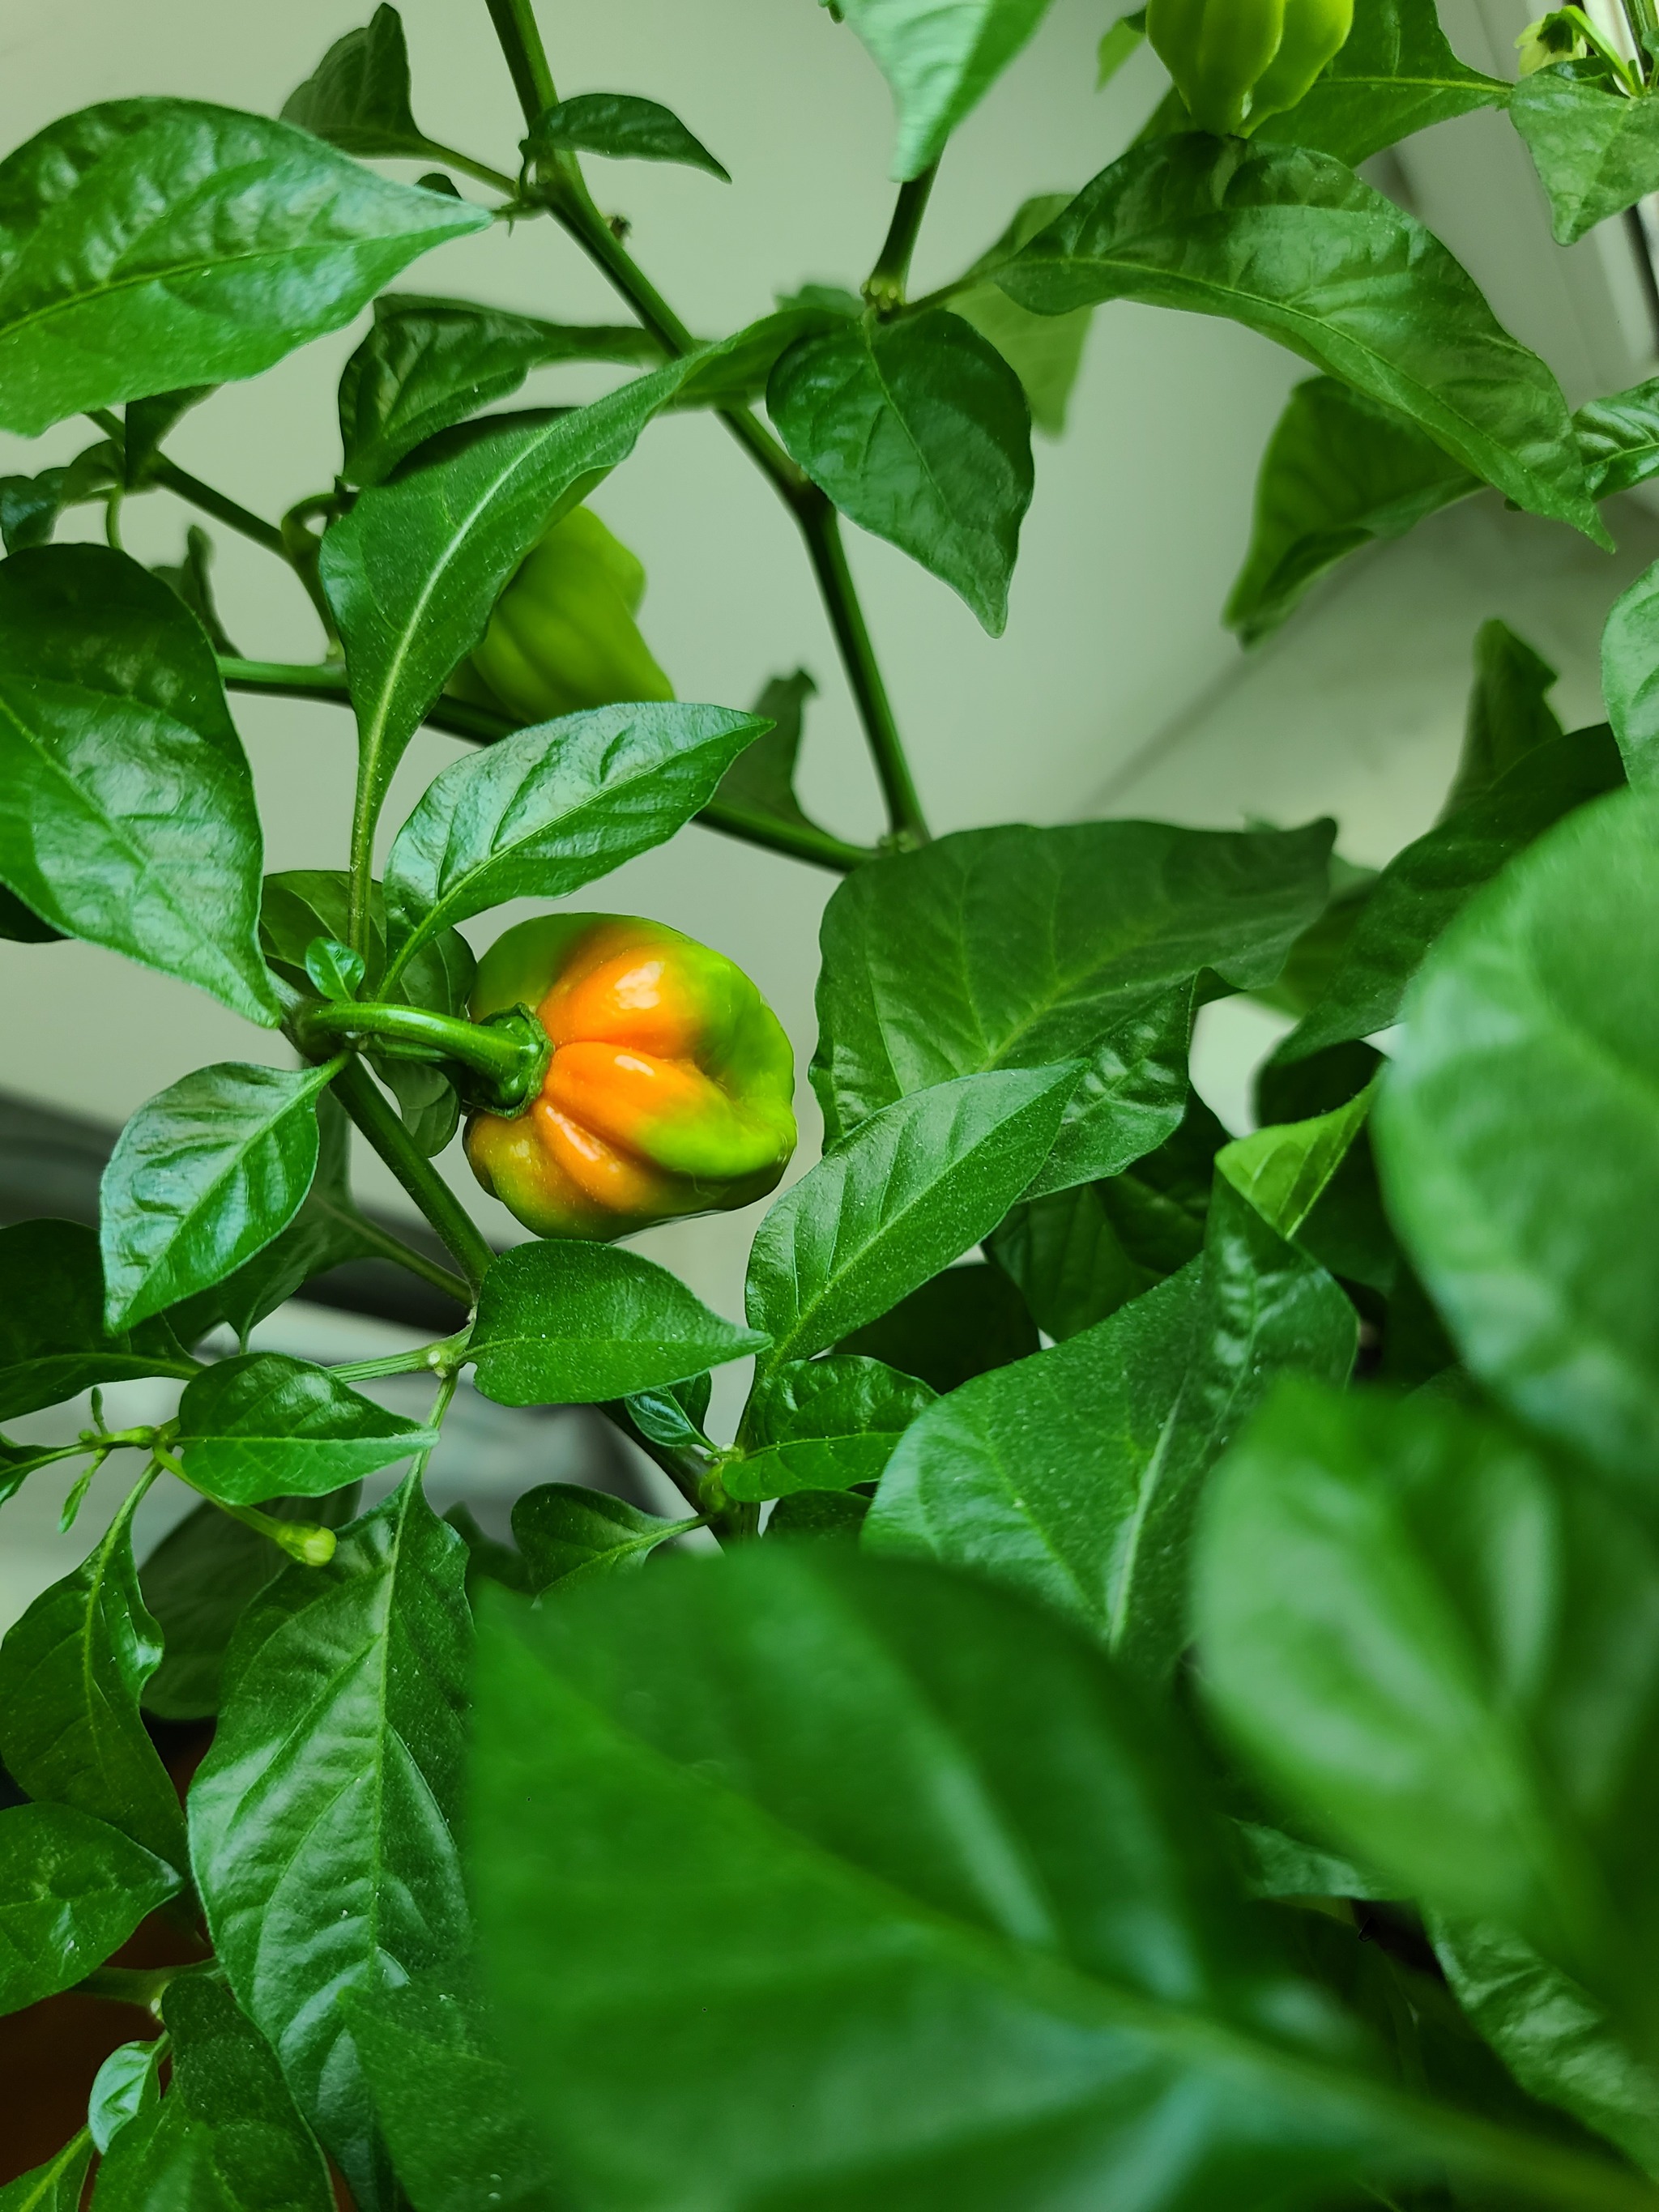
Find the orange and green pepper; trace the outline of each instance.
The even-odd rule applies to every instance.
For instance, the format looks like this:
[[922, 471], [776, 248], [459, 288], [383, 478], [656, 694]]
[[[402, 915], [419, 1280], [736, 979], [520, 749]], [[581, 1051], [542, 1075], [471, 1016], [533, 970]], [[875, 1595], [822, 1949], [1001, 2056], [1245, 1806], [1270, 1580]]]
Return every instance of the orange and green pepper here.
[[537, 1017], [553, 1047], [538, 1095], [515, 1117], [481, 1111], [469, 1123], [465, 1144], [477, 1180], [536, 1234], [608, 1240], [671, 1218], [743, 1206], [769, 1193], [780, 1181], [795, 1146], [793, 1052], [782, 1028], [750, 980], [724, 956], [653, 920], [614, 915], [562, 914], [527, 921], [508, 931], [482, 959], [471, 1010], [477, 1022], [524, 1006]]

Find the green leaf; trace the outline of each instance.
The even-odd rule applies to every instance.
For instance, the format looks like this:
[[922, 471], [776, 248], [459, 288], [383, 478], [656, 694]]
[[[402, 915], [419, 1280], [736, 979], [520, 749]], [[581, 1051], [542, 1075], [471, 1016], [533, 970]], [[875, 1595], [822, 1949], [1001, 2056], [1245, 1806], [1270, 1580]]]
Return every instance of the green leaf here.
[[1127, 1668], [1152, 1680], [1167, 1679], [1188, 1641], [1188, 1560], [1194, 1514], [1206, 1475], [1279, 1374], [1290, 1370], [1344, 1380], [1353, 1361], [1358, 1329], [1352, 1308], [1324, 1272], [1278, 1235], [1230, 1183], [1218, 1179], [1204, 1257], [1098, 1325], [1046, 1352], [966, 1385], [924, 1415], [895, 1451], [863, 1531], [866, 1548], [894, 1555], [929, 1558], [1005, 1582], [1072, 1616]]
[[65, 933], [47, 924], [3, 884], [0, 884], [0, 938], [13, 942], [35, 944], [64, 941]]
[[702, 1524], [696, 1516], [668, 1522], [606, 1493], [579, 1486], [555, 1483], [535, 1486], [517, 1498], [512, 1510], [512, 1530], [526, 1567], [528, 1589], [532, 1595], [565, 1589], [600, 1577], [637, 1569], [659, 1545]]
[[712, 1376], [706, 1373], [665, 1388], [630, 1395], [626, 1401], [628, 1414], [648, 1439], [672, 1448], [688, 1447], [713, 1449], [700, 1425], [706, 1419], [712, 1390]]
[[991, 635], [1002, 635], [1021, 522], [1033, 492], [1029, 410], [1019, 380], [995, 348], [958, 316], [932, 309], [889, 324], [848, 324], [792, 345], [773, 368], [767, 389], [767, 410], [792, 457], [854, 522], [896, 544], [961, 595]]
[[568, 327], [463, 301], [389, 293], [374, 301], [374, 325], [346, 364], [339, 386], [338, 409], [345, 476], [356, 484], [376, 486], [423, 441], [517, 391], [532, 368], [548, 363], [592, 360], [648, 365], [660, 359], [660, 347], [637, 327]]
[[1474, 1374], [1533, 1425], [1649, 1493], [1659, 1419], [1659, 1124], [1651, 1100], [1658, 1073], [1650, 981], [1659, 962], [1659, 801], [1624, 793], [1578, 810], [1516, 860], [1462, 915], [1429, 961], [1407, 1006], [1407, 1022], [1372, 1121], [1390, 1217]]
[[590, 93], [564, 100], [546, 109], [533, 125], [525, 149], [533, 157], [553, 156], [562, 151], [589, 153], [610, 158], [663, 161], [693, 166], [730, 183], [730, 173], [667, 107], [648, 99], [622, 94]]
[[52, 926], [199, 986], [249, 1019], [274, 1027], [278, 1014], [256, 945], [261, 842], [251, 775], [228, 708], [210, 641], [169, 589], [124, 555], [95, 546], [61, 546], [14, 556], [0, 565], [0, 878]]
[[1602, 687], [1609, 719], [1630, 781], [1639, 788], [1650, 789], [1659, 781], [1659, 566], [1658, 562], [1636, 580], [1616, 601], [1607, 620], [1601, 642]]
[[398, 763], [415, 730], [457, 665], [480, 639], [501, 591], [549, 525], [587, 495], [629, 453], [647, 422], [671, 400], [690, 372], [690, 361], [675, 362], [585, 407], [481, 437], [451, 459], [364, 494], [349, 514], [324, 536], [319, 574], [344, 644], [359, 730], [359, 808], [376, 816]]
[[0, 2212], [79, 2212], [94, 2148], [88, 2132], [82, 2128], [59, 2153], [42, 2165], [0, 2186]]
[[98, 2174], [97, 2192], [103, 2212], [147, 2212], [163, 2205], [189, 2206], [192, 2212], [333, 2212], [335, 2201], [322, 2153], [294, 2105], [273, 2050], [245, 2016], [216, 1967], [194, 1969], [167, 1984], [161, 2011], [170, 2038], [171, 2075], [166, 2096], [117, 2132]]
[[177, 1869], [185, 1868], [184, 1818], [172, 1784], [143, 1725], [139, 1708], [141, 1692], [162, 1656], [159, 1633], [143, 1602], [131, 1549], [131, 1522], [143, 1485], [127, 1498], [101, 1540], [82, 1565], [36, 1598], [0, 1644], [0, 1760], [29, 1797], [69, 1807], [107, 1823]]
[[173, 1869], [104, 1822], [60, 1804], [23, 1804], [0, 1812], [0, 2013], [13, 2013], [70, 1987], [110, 1957], [149, 1912], [178, 1892], [181, 1879]]
[[1099, 1322], [1196, 1257], [1203, 1245], [1217, 1151], [1228, 1140], [1223, 1126], [1195, 1095], [1189, 1092], [1185, 1113], [1175, 1133], [1131, 1167], [1115, 1176], [1023, 1203], [1012, 1209], [988, 1240], [988, 1250], [1018, 1287], [1039, 1328], [1060, 1341]]
[[331, 46], [314, 73], [289, 96], [282, 111], [283, 120], [308, 131], [348, 154], [373, 157], [420, 155], [437, 151], [417, 126], [411, 113], [409, 61], [401, 20], [394, 7], [379, 5], [368, 26], [347, 33]]
[[130, 1324], [218, 1283], [276, 1237], [297, 1212], [309, 1188], [319, 1158], [318, 1100], [331, 1077], [334, 1065], [289, 1071], [222, 1062], [184, 1077], [142, 1106], [124, 1127], [102, 1178], [100, 1233], [109, 1325]]
[[751, 1248], [746, 1289], [748, 1318], [774, 1339], [769, 1362], [805, 1358], [873, 1320], [976, 1243], [1004, 1214], [1048, 1155], [1080, 1070], [1071, 1064], [981, 1073], [938, 1085], [873, 1114], [826, 1153], [766, 1214]]
[[1451, 1913], [1504, 1923], [1528, 1936], [1650, 2041], [1656, 2023], [1653, 1973], [1659, 1918], [1644, 1837], [1653, 1815], [1659, 1723], [1659, 1559], [1637, 1524], [1595, 1485], [1561, 1472], [1497, 1424], [1422, 1394], [1403, 1400], [1284, 1385], [1212, 1483], [1196, 1561], [1194, 1609], [1205, 1686], [1219, 1719], [1261, 1778], [1322, 1838], [1358, 1855], [1407, 1894]]
[[1555, 738], [1516, 762], [1492, 787], [1404, 849], [1383, 871], [1361, 912], [1325, 992], [1276, 1053], [1278, 1061], [1300, 1060], [1339, 1042], [1373, 1036], [1397, 1021], [1407, 987], [1431, 947], [1481, 887], [1565, 816], [1622, 782], [1623, 772], [1616, 748], [1604, 726]]
[[1041, 829], [1011, 827], [963, 832], [857, 872], [836, 889], [824, 915], [818, 1001], [820, 1039], [811, 1072], [831, 1139], [894, 1098], [971, 1072], [1087, 1058], [1090, 1064], [1037, 1188], [1050, 1190], [1115, 1172], [1163, 1142], [1179, 1124], [1188, 1096], [1186, 1069], [1194, 977], [1211, 968], [1237, 989], [1271, 981], [1291, 943], [1325, 904], [1330, 824], [1288, 832], [1215, 833], [1127, 821]]
[[1659, 380], [1653, 380], [1581, 407], [1575, 416], [1576, 430], [1593, 491], [1601, 499], [1650, 480], [1659, 470]]
[[1449, 455], [1408, 417], [1329, 377], [1318, 377], [1296, 387], [1270, 439], [1257, 480], [1251, 540], [1247, 556], [1227, 602], [1224, 618], [1247, 644], [1255, 644], [1279, 627], [1318, 578], [1370, 543], [1402, 537], [1429, 514], [1480, 489], [1480, 480]]
[[967, 274], [984, 280], [952, 297], [951, 310], [988, 339], [1015, 372], [1026, 395], [1034, 426], [1053, 439], [1064, 432], [1068, 402], [1079, 373], [1093, 311], [1085, 308], [1061, 317], [1039, 316], [1018, 305], [993, 280], [993, 274], [1068, 204], [1066, 194], [1045, 194], [1025, 201], [1002, 236]]
[[489, 228], [488, 210], [380, 179], [287, 124], [185, 99], [129, 99], [102, 103], [53, 123], [0, 164], [0, 427], [30, 436], [82, 410], [189, 386], [252, 377], [311, 339], [344, 325], [409, 261], [447, 240]]
[[1561, 389], [1545, 364], [1505, 333], [1467, 274], [1420, 224], [1328, 155], [1191, 134], [1136, 146], [1086, 186], [1067, 210], [1000, 273], [997, 280], [1021, 305], [1054, 314], [1116, 297], [1231, 318], [1273, 339], [1374, 399], [1397, 408], [1453, 456], [1525, 509], [1571, 523], [1600, 544], [1608, 542], [1587, 487]]
[[413, 1478], [344, 1533], [328, 1566], [289, 1566], [252, 1606], [232, 1645], [217, 1734], [189, 1794], [192, 1857], [216, 1951], [241, 2007], [276, 2049], [295, 2102], [337, 2160], [363, 2212], [389, 2203], [388, 2182], [366, 2085], [339, 1999], [350, 1989], [371, 1990], [446, 1961], [465, 1938], [467, 1917], [453, 1833], [470, 1645], [462, 1539], [433, 1516]]
[[[400, 2182], [417, 2212], [478, 2212], [481, 2201], [495, 2212], [545, 2212], [556, 2197], [512, 2075], [490, 2037], [477, 1995], [464, 1969], [460, 1973], [421, 1976], [398, 1988], [349, 1994], [344, 2005]], [[480, 2178], [488, 2175], [489, 2185], [481, 2200]]]
[[112, 2051], [97, 2070], [88, 2102], [88, 2124], [94, 2145], [102, 2155], [121, 2129], [154, 2111], [161, 2094], [160, 2068], [167, 2054], [165, 2042], [161, 2039], [128, 2042]]
[[162, 443], [189, 411], [215, 394], [217, 385], [205, 384], [168, 390], [133, 401], [124, 411], [122, 449], [126, 483], [132, 489], [151, 482]]
[[816, 1360], [787, 1362], [760, 1378], [744, 1415], [739, 1455], [721, 1463], [720, 1478], [729, 1496], [741, 1502], [757, 1502], [803, 1491], [837, 1491], [878, 1480], [895, 1446], [915, 1418], [937, 1401], [929, 1385], [868, 1357], [832, 1355]]
[[1566, 2111], [1615, 2144], [1650, 2176], [1659, 2177], [1659, 2074], [1645, 2064], [1619, 2039], [1601, 2007], [1570, 1977], [1547, 1964], [1518, 1936], [1488, 1923], [1451, 1922], [1437, 1916], [1431, 1922], [1436, 1952], [1459, 2004], [1528, 2094]]
[[[1152, 1710], [1072, 1632], [993, 1589], [828, 1544], [760, 1544], [715, 1562], [682, 1561], [533, 1612], [507, 1599], [489, 1609], [482, 1641], [470, 1849], [487, 1976], [506, 2052], [562, 2187], [593, 2212], [688, 2203], [812, 2204], [815, 2212], [991, 2212], [1088, 2204], [1168, 2212], [1346, 2202], [1355, 2185], [1451, 2167], [1580, 2211], [1646, 2203], [1646, 2191], [1611, 2166], [1421, 2106], [1365, 2069], [1328, 2000], [1291, 1977], [1270, 1917], [1245, 1911], [1173, 1713]], [[672, 2049], [669, 2087], [641, 2094], [640, 2053]]]
[[1103, 35], [1097, 50], [1097, 90], [1102, 90], [1142, 46], [1146, 39], [1146, 10], [1144, 7], [1117, 17]]
[[1364, 1126], [1375, 1093], [1370, 1085], [1347, 1103], [1322, 1115], [1296, 1122], [1267, 1127], [1224, 1146], [1216, 1155], [1216, 1168], [1283, 1240], [1296, 1239]]
[[[142, 1692], [143, 1710], [166, 1720], [192, 1721], [217, 1716], [225, 1656], [236, 1626], [252, 1600], [289, 1562], [273, 1540], [204, 1502], [174, 1528], [146, 1559], [139, 1573], [143, 1597], [162, 1636], [164, 1657]], [[326, 1498], [264, 1499], [264, 1510], [277, 1519], [340, 1528], [356, 1513], [357, 1486], [350, 1485]]]
[[214, 1364], [188, 1384], [179, 1404], [178, 1445], [192, 1483], [212, 1498], [229, 1504], [252, 1504], [279, 1493], [313, 1498], [433, 1447], [436, 1431], [386, 1411], [316, 1365], [278, 1353], [257, 1353]]
[[911, 179], [938, 161], [949, 137], [1036, 31], [1049, 0], [838, 0], [837, 9], [866, 47], [890, 85], [897, 112], [897, 135], [890, 174], [896, 179]]
[[797, 670], [793, 675], [769, 679], [754, 704], [754, 719], [772, 725], [747, 744], [723, 774], [714, 795], [717, 800], [792, 826], [817, 828], [800, 806], [793, 787], [806, 701], [817, 694], [817, 685], [805, 670]]
[[1038, 1349], [1037, 1329], [1020, 1291], [1000, 1265], [952, 1266], [923, 1283], [884, 1315], [843, 1337], [834, 1348], [840, 1353], [867, 1356], [927, 1383], [942, 1395], [969, 1378], [1033, 1353]]
[[10, 1419], [73, 1398], [94, 1385], [163, 1374], [187, 1379], [197, 1370], [163, 1323], [106, 1334], [104, 1325], [104, 1283], [95, 1232], [81, 1224], [48, 1219], [18, 1223], [0, 1229], [0, 1419]]
[[395, 968], [445, 928], [516, 897], [560, 898], [672, 836], [714, 795], [722, 775], [761, 727], [754, 717], [726, 709], [669, 701], [609, 705], [523, 730], [454, 762], [435, 778], [397, 836], [386, 865], [386, 893]]
[[765, 1348], [766, 1337], [728, 1322], [702, 1304], [668, 1271], [630, 1251], [562, 1239], [527, 1243], [500, 1256], [485, 1278], [471, 1344], [478, 1390], [500, 1404], [521, 1405], [597, 1403], [661, 1387]]
[[1476, 678], [1467, 711], [1463, 745], [1453, 784], [1441, 813], [1443, 820], [1474, 799], [1488, 794], [1504, 774], [1528, 755], [1564, 735], [1563, 725], [1547, 701], [1559, 672], [1503, 622], [1496, 619], [1482, 623], [1474, 644]]
[[1510, 116], [1526, 143], [1551, 204], [1553, 235], [1559, 245], [1571, 245], [1600, 222], [1633, 206], [1659, 185], [1659, 106], [1547, 68], [1521, 79], [1510, 98]]
[[203, 626], [217, 654], [235, 657], [238, 651], [220, 620], [211, 587], [210, 573], [215, 550], [207, 532], [192, 523], [186, 529], [185, 556], [179, 564], [155, 564], [149, 573], [166, 585]]
[[1486, 107], [1504, 106], [1511, 96], [1512, 86], [1467, 67], [1453, 52], [1440, 27], [1435, 0], [1357, 0], [1352, 29], [1340, 52], [1297, 106], [1267, 118], [1254, 135], [1260, 139], [1320, 149], [1352, 167], [1420, 130]]
[[77, 455], [67, 466], [50, 468], [32, 477], [19, 476], [0, 477], [0, 535], [9, 555], [50, 542], [61, 515], [73, 506], [103, 499], [121, 479], [119, 459], [112, 441], [102, 439]]
[[357, 997], [364, 978], [366, 964], [363, 956], [333, 938], [321, 936], [313, 939], [305, 952], [304, 967], [308, 979], [319, 994], [333, 1003], [349, 1003]]

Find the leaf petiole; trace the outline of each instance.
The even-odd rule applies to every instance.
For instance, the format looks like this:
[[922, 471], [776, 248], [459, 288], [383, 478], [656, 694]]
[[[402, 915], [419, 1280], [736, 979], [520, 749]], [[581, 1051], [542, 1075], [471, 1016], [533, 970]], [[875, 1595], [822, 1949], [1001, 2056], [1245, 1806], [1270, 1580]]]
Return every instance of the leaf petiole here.
[[278, 1520], [256, 1507], [228, 1504], [195, 1481], [186, 1471], [183, 1462], [158, 1439], [153, 1446], [154, 1462], [232, 1519], [270, 1540], [297, 1563], [313, 1567], [326, 1565], [332, 1558], [337, 1543], [334, 1530], [318, 1525]]

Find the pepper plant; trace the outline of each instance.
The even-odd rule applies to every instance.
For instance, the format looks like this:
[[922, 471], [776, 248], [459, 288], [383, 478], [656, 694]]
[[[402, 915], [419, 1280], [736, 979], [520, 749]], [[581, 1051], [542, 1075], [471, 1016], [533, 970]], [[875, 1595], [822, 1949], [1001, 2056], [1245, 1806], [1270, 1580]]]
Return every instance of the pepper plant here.
[[[1570, 235], [1655, 184], [1655, 22], [1637, 0], [1622, 44], [1569, 8], [1534, 28], [1519, 90], [1458, 61], [1422, 0], [1164, 0], [1107, 29], [1103, 72], [1150, 34], [1174, 82], [1138, 139], [1071, 198], [1030, 201], [958, 280], [915, 299], [907, 270], [951, 132], [1042, 16], [1042, 0], [841, 0], [897, 106], [895, 212], [860, 294], [811, 286], [745, 330], [700, 342], [590, 191], [586, 155], [724, 167], [665, 106], [556, 81], [528, 0], [480, 9], [525, 113], [520, 146], [457, 151], [416, 125], [396, 10], [343, 33], [275, 118], [167, 97], [110, 100], [53, 124], [0, 165], [0, 424], [28, 435], [84, 414], [99, 434], [70, 465], [0, 484], [0, 926], [43, 962], [70, 935], [204, 988], [258, 1030], [250, 1060], [181, 1073], [120, 1134], [92, 1229], [46, 1219], [0, 1231], [0, 1419], [92, 1401], [0, 1446], [0, 1498], [51, 1464], [134, 1469], [125, 1502], [0, 1646], [0, 1996], [15, 2011], [70, 1989], [141, 2010], [61, 2150], [0, 2191], [0, 2212], [171, 2206], [431, 2212], [1284, 2208], [1659, 2205], [1659, 572], [1619, 601], [1605, 641], [1608, 726], [1565, 732], [1542, 660], [1498, 623], [1480, 633], [1467, 744], [1440, 822], [1378, 874], [1335, 861], [1331, 823], [1218, 832], [1115, 819], [930, 836], [843, 544], [844, 522], [892, 540], [1000, 630], [1042, 424], [1060, 426], [1088, 315], [1118, 299], [1234, 318], [1312, 365], [1272, 440], [1230, 622], [1260, 637], [1338, 560], [1482, 489], [1608, 544], [1601, 501], [1659, 472], [1659, 383], [1570, 407], [1444, 248], [1355, 166], [1425, 125], [1510, 105]], [[890, 825], [869, 851], [813, 823], [793, 789], [806, 679], [781, 677], [756, 707], [678, 702], [635, 628], [640, 572], [583, 502], [666, 409], [712, 409], [775, 491], [822, 589]], [[826, 1151], [771, 1203], [794, 1136], [787, 1045], [741, 970], [655, 918], [577, 914], [565, 903], [647, 847], [713, 830], [830, 871], [813, 1060]], [[466, 1374], [504, 1404], [601, 1407], [684, 1494], [677, 1519], [526, 1474], [510, 1545], [469, 1541], [425, 1501], [424, 1464]], [[183, 412], [373, 310], [340, 384], [340, 448], [273, 523], [168, 456]], [[285, 694], [358, 739], [349, 866], [267, 877], [234, 700]], [[180, 568], [149, 572], [121, 548], [125, 503], [162, 493], [262, 544], [315, 603], [315, 660], [280, 665], [233, 653], [212, 608], [200, 526]], [[333, 1368], [248, 1346], [250, 1331], [321, 1270], [365, 1253], [398, 1260], [453, 1299], [453, 1330], [403, 1357]], [[593, 329], [388, 289], [428, 248], [507, 223], [553, 228], [611, 281], [619, 321]], [[1295, 1019], [1258, 1078], [1255, 1132], [1231, 1140], [1188, 1082], [1195, 1012], [1246, 992]], [[741, 1322], [617, 1239], [710, 1205], [756, 1208]], [[350, 1198], [358, 1140], [388, 1164], [450, 1255], [443, 1266], [368, 1224]], [[423, 722], [458, 742], [374, 871], [388, 786]], [[534, 366], [613, 362], [608, 396], [554, 410], [504, 408]], [[467, 1210], [469, 1157], [536, 1233], [498, 1256]], [[114, 1429], [96, 1390], [132, 1376], [177, 1380], [176, 1413]], [[186, 1485], [201, 1503], [142, 1564], [133, 1514], [152, 1485]], [[754, 1378], [734, 1435], [710, 1433], [710, 1370], [743, 1359]], [[182, 1802], [156, 1746], [165, 1719], [212, 1731]], [[430, 1376], [427, 1418], [391, 1414], [361, 1388], [393, 1370]], [[100, 502], [108, 544], [52, 542], [61, 514]], [[544, 904], [475, 968], [495, 908]]]

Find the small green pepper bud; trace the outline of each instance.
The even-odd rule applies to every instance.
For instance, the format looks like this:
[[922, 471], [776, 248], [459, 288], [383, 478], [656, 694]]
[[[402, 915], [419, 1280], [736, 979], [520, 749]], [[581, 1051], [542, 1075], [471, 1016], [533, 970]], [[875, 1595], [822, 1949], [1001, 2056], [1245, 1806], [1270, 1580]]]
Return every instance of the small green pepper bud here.
[[1353, 0], [1148, 0], [1147, 37], [1166, 65], [1198, 128], [1220, 135], [1246, 135], [1270, 115], [1296, 106], [1346, 41], [1352, 24]]
[[550, 526], [516, 572], [496, 603], [483, 640], [451, 682], [450, 692], [527, 725], [612, 702], [672, 699], [674, 689], [652, 655], [635, 621], [646, 587], [643, 566], [591, 510], [579, 506]]

